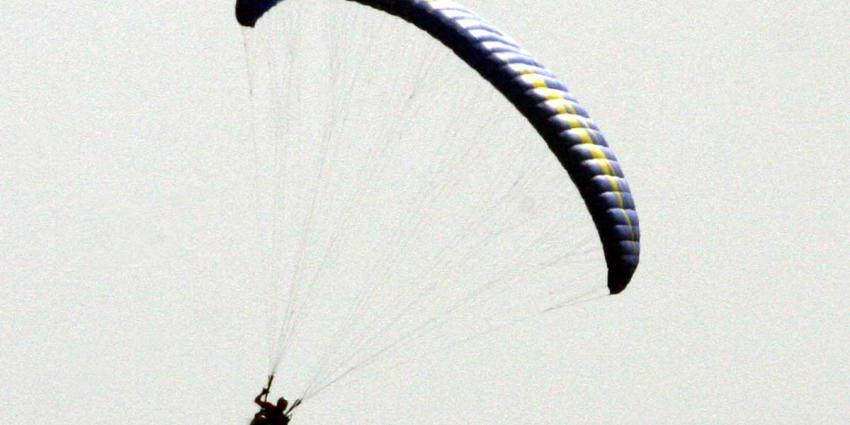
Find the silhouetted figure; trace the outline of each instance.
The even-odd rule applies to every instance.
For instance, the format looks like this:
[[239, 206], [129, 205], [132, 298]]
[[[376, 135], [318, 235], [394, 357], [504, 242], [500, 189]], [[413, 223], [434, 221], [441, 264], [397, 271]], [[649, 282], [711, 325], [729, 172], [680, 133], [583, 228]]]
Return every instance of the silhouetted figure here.
[[260, 407], [260, 411], [256, 413], [250, 425], [288, 425], [290, 421], [289, 411], [287, 411], [288, 401], [282, 397], [278, 399], [277, 404], [273, 404], [267, 401], [267, 397], [269, 392], [269, 388], [264, 388], [262, 392], [254, 399], [255, 403]]

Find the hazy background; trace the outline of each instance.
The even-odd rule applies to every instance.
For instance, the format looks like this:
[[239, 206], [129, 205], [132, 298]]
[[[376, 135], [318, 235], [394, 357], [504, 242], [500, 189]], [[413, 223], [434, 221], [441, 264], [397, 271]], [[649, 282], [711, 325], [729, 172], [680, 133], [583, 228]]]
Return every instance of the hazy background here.
[[[850, 118], [850, 6], [836, 2], [593, 2], [492, 0], [465, 2], [517, 39], [564, 78], [602, 126], [624, 163], [642, 215], [643, 261], [631, 287], [623, 295], [544, 317], [460, 347], [443, 360], [395, 370], [339, 391], [299, 413], [298, 423], [334, 423], [723, 424], [756, 423], [842, 424], [850, 417], [850, 303], [847, 207]], [[249, 107], [244, 49], [230, 2], [143, 2], [116, 6], [93, 1], [29, 2], [10, 0], [0, 5], [0, 22], [7, 33], [0, 41], [0, 80], [6, 90], [0, 110], [0, 423], [243, 423], [253, 412], [250, 402], [265, 374], [264, 305], [248, 288], [250, 198]]]

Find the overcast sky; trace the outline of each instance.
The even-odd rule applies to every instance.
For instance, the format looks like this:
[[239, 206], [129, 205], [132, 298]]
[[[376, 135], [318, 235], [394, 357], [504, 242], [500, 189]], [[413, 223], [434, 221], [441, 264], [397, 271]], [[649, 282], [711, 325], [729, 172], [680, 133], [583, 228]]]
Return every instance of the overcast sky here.
[[[512, 327], [462, 347], [441, 361], [391, 371], [304, 407], [298, 423], [431, 424], [525, 423], [530, 424], [843, 424], [850, 418], [850, 284], [850, 226], [847, 222], [850, 150], [850, 6], [842, 2], [565, 2], [561, 0], [478, 0], [467, 4], [522, 42], [525, 48], [565, 76], [614, 141], [638, 198], [643, 238], [643, 263], [626, 293]], [[241, 424], [253, 414], [250, 402], [266, 371], [265, 306], [244, 285], [252, 239], [243, 234], [252, 203], [244, 190], [253, 180], [244, 155], [251, 136], [245, 52], [230, 2], [132, 2], [115, 5], [97, 1], [40, 2], [5, 0], [0, 8], [0, 22], [7, 33], [0, 41], [0, 78], [6, 91], [0, 100], [0, 423], [9, 424], [189, 423]]]

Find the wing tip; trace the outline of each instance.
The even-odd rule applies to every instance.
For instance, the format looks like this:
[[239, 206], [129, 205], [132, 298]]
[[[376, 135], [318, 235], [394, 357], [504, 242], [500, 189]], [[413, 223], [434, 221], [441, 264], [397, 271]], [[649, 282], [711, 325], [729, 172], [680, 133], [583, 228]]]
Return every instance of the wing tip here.
[[259, 17], [254, 14], [248, 13], [243, 9], [240, 8], [240, 3], [242, 2], [237, 2], [236, 9], [235, 13], [237, 21], [241, 26], [249, 28], [254, 28]]
[[631, 280], [636, 268], [637, 267], [632, 267], [628, 268], [615, 268], [609, 269], [608, 276], [608, 287], [611, 295], [615, 295], [620, 293], [625, 290]]
[[238, 23], [244, 27], [253, 28], [261, 17], [270, 9], [279, 3], [282, 0], [237, 0], [235, 6], [235, 15]]

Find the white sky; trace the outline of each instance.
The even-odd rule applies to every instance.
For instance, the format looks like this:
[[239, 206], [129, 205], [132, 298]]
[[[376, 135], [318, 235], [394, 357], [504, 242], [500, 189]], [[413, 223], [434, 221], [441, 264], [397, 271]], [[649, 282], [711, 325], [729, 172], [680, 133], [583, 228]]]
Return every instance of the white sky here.
[[[759, 423], [842, 424], [850, 417], [850, 301], [850, 249], [846, 194], [850, 188], [850, 103], [849, 6], [840, 2], [598, 2], [566, 5], [562, 0], [467, 2], [566, 78], [613, 142], [637, 196], [643, 239], [642, 264], [630, 288], [623, 295], [544, 317], [469, 344], [433, 363], [395, 370], [306, 406], [297, 423], [342, 423], [719, 424]], [[251, 239], [244, 236], [251, 205], [244, 189], [253, 181], [244, 158], [250, 135], [245, 54], [230, 2], [132, 2], [117, 6], [94, 1], [42, 2], [6, 0], [0, 8], [0, 22], [7, 32], [0, 42], [0, 78], [6, 91], [0, 110], [0, 423], [241, 423], [252, 414], [251, 400], [265, 372], [264, 309], [245, 278]]]

